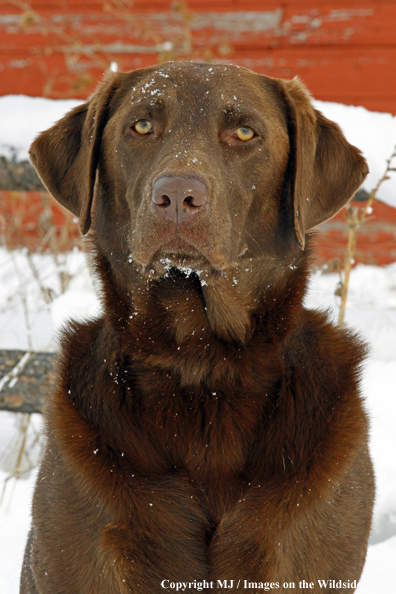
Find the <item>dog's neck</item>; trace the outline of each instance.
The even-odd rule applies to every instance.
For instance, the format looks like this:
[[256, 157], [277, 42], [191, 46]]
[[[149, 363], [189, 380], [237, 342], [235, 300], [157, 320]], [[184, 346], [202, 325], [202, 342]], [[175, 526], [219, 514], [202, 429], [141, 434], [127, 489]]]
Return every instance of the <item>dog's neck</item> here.
[[[102, 280], [105, 312], [116, 332], [125, 344], [129, 344], [134, 356], [150, 364], [168, 365], [181, 373], [183, 384], [196, 383], [211, 374], [235, 374], [238, 367], [231, 364], [230, 353], [235, 357], [235, 350], [250, 351], [258, 338], [278, 353], [281, 344], [292, 330], [298, 321], [307, 282], [309, 256], [302, 251], [292, 262], [283, 259], [271, 260], [257, 259], [246, 261], [223, 274], [208, 274], [204, 276], [171, 268], [164, 276], [155, 279], [142, 275], [138, 269], [130, 266], [129, 282], [125, 284], [125, 275], [118, 277], [114, 273], [114, 265], [97, 251], [95, 257], [96, 268]], [[189, 352], [201, 352], [203, 357], [189, 360]]]

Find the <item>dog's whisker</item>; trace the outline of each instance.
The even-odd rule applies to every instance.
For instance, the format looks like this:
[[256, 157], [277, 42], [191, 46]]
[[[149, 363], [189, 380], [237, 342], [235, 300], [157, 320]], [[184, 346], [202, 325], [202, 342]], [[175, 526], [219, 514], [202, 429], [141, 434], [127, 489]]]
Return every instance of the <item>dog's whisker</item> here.
[[250, 232], [249, 232], [244, 228], [242, 228], [243, 232], [249, 236], [254, 242], [258, 248], [259, 250], [259, 255], [262, 255], [263, 253], [263, 249], [257, 241]]
[[[117, 235], [114, 239], [112, 245], [112, 251], [113, 251], [117, 241], [121, 238], [121, 240], [123, 243], [123, 235], [125, 234], [121, 233], [126, 229], [128, 229], [132, 225], [131, 221], [127, 221], [125, 224], [119, 227]], [[121, 244], [121, 249], [125, 251], [123, 244]], [[128, 245], [128, 248], [130, 252], [130, 246]], [[129, 241], [127, 236], [127, 239], [129, 245]]]

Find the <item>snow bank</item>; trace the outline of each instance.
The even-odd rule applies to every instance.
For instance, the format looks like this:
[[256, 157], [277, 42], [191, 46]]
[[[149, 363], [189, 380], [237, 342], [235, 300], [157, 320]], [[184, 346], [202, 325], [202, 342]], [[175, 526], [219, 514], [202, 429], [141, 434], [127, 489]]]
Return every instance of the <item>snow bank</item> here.
[[54, 100], [37, 97], [29, 97], [22, 95], [9, 95], [0, 97], [0, 154], [10, 158], [15, 155], [18, 161], [29, 159], [28, 152], [29, 146], [38, 134], [52, 125], [70, 110], [82, 102], [77, 100]]
[[[314, 106], [328, 118], [338, 123], [348, 141], [359, 148], [367, 160], [370, 171], [362, 187], [369, 191], [375, 187], [378, 181], [382, 176], [386, 168], [386, 161], [392, 154], [396, 144], [396, 116], [386, 113], [372, 112], [362, 107], [348, 106], [335, 103], [314, 101]], [[390, 179], [383, 183], [379, 191], [379, 196], [382, 201], [396, 207], [396, 174], [391, 174]]]
[[[348, 106], [328, 102], [314, 101], [314, 105], [326, 116], [339, 124], [349, 142], [361, 149], [369, 164], [370, 173], [362, 186], [369, 192], [383, 175], [386, 165], [386, 161], [390, 156], [396, 143], [396, 117], [386, 113], [371, 112], [362, 107]], [[72, 108], [82, 102], [77, 100], [53, 100], [41, 98], [33, 98], [21, 95], [15, 96], [11, 95], [0, 97], [0, 155], [11, 156], [15, 154], [18, 160], [28, 159], [28, 149], [31, 143], [40, 131], [45, 130]], [[390, 180], [384, 182], [378, 196], [385, 202], [396, 207], [396, 175], [392, 175]]]

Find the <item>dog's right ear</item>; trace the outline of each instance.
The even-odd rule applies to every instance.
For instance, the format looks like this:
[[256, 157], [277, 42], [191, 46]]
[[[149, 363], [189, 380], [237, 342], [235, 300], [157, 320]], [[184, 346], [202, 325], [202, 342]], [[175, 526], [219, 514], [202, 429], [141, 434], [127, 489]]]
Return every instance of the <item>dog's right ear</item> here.
[[102, 134], [107, 121], [111, 100], [122, 79], [122, 74], [110, 72], [88, 102], [75, 108], [49, 129], [41, 133], [30, 147], [30, 157], [42, 181], [56, 200], [79, 218], [79, 227], [82, 234], [87, 234], [91, 224], [91, 211], [96, 173], [99, 157]]
[[277, 80], [278, 87], [282, 94], [285, 103], [290, 143], [289, 166], [289, 185], [295, 237], [303, 250], [305, 245], [305, 233], [338, 212], [360, 186], [368, 172], [367, 163], [358, 149], [347, 142], [339, 126], [325, 117], [311, 105], [311, 97], [297, 77], [290, 81]]

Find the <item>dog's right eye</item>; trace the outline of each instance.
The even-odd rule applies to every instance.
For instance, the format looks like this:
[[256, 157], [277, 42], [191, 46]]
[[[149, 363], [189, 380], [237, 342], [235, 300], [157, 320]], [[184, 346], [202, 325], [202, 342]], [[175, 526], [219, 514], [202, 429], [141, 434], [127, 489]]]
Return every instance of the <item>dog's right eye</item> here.
[[153, 127], [152, 123], [148, 120], [140, 120], [133, 125], [133, 129], [137, 132], [142, 135], [148, 134], [153, 132]]
[[255, 134], [254, 130], [251, 128], [247, 126], [238, 127], [234, 134], [234, 136], [243, 141], [247, 141], [253, 138]]

